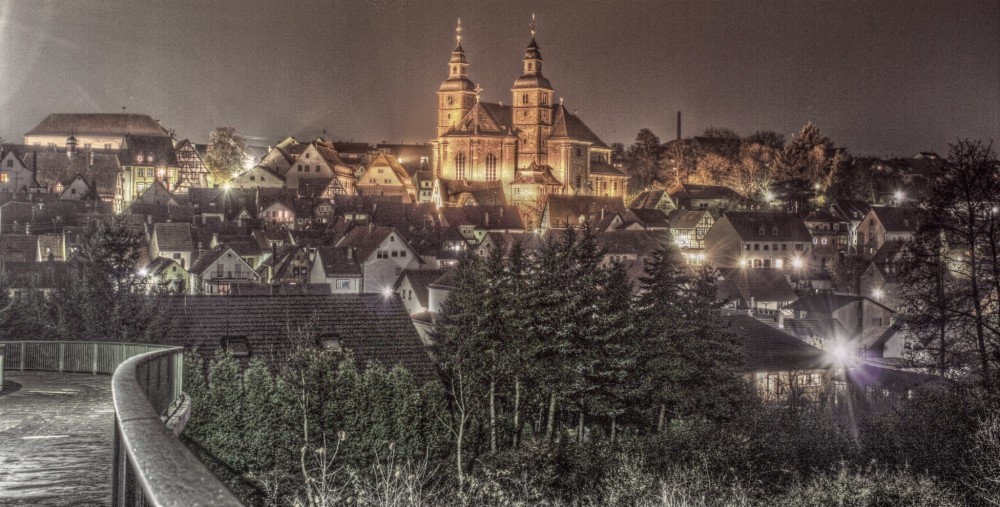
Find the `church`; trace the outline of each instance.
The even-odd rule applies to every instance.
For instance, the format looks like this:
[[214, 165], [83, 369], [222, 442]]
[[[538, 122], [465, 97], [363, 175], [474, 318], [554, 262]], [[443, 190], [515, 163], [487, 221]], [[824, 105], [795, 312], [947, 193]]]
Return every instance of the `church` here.
[[437, 137], [430, 142], [438, 205], [456, 204], [451, 187], [492, 188], [502, 194], [509, 203], [517, 206], [525, 215], [537, 217], [547, 196], [552, 194], [613, 196], [625, 198], [628, 176], [611, 165], [611, 149], [581, 119], [566, 108], [561, 98], [557, 102], [553, 86], [543, 74], [543, 59], [535, 37], [534, 17], [531, 24], [531, 38], [522, 60], [522, 74], [513, 83], [510, 104], [480, 101], [481, 88], [468, 77], [470, 64], [462, 45], [462, 29], [460, 21], [456, 29], [456, 44], [448, 64], [448, 77], [438, 88]]

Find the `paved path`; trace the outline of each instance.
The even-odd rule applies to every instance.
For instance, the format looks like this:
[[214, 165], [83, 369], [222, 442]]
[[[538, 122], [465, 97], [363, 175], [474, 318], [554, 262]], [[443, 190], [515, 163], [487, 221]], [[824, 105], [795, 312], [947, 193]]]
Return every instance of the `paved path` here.
[[[110, 382], [111, 376], [38, 372], [8, 372], [4, 391], [0, 392], [0, 506], [71, 506], [109, 505], [114, 420]], [[11, 383], [20, 384], [18, 389], [8, 392]]]

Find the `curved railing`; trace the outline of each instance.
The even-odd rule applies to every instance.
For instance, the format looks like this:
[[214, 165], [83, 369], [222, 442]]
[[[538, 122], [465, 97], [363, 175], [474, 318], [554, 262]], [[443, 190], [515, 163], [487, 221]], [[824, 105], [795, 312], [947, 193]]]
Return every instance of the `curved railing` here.
[[114, 506], [237, 506], [242, 505], [229, 491], [177, 438], [186, 422], [189, 405], [183, 397], [183, 348], [149, 344], [136, 344], [101, 342], [62, 342], [18, 341], [0, 343], [0, 386], [4, 369], [24, 371], [32, 370], [104, 374], [113, 374], [112, 385], [115, 420], [112, 496]]

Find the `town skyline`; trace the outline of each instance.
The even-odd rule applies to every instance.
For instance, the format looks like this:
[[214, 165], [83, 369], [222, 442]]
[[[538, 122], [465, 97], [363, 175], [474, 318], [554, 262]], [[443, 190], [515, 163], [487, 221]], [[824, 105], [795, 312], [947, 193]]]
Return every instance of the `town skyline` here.
[[697, 135], [708, 126], [729, 127], [744, 135], [763, 129], [789, 135], [812, 120], [836, 143], [860, 155], [909, 156], [919, 151], [943, 151], [958, 138], [996, 139], [1000, 105], [1000, 34], [995, 29], [1000, 12], [996, 4], [964, 5], [959, 12], [931, 2], [913, 6], [885, 2], [878, 6], [834, 5], [827, 10], [775, 4], [753, 9], [738, 2], [657, 5], [627, 4], [596, 17], [591, 11], [600, 4], [581, 4], [580, 16], [566, 16], [561, 7], [531, 4], [458, 6], [415, 3], [347, 5], [322, 9], [310, 2], [295, 4], [305, 16], [290, 16], [271, 4], [252, 5], [243, 12], [232, 12], [233, 5], [217, 1], [200, 17], [180, 1], [163, 6], [100, 6], [80, 2], [71, 11], [54, 3], [0, 4], [0, 29], [16, 35], [0, 52], [0, 70], [13, 78], [0, 85], [0, 135], [13, 143], [49, 112], [130, 112], [151, 114], [182, 137], [204, 142], [213, 127], [232, 124], [255, 144], [272, 144], [290, 134], [347, 140], [425, 142], [433, 138], [434, 89], [446, 75], [456, 17], [462, 17], [471, 78], [484, 87], [483, 100], [506, 101], [526, 42], [531, 12], [538, 15], [538, 37], [551, 81], [569, 110], [577, 112], [605, 142], [631, 143], [640, 128], [650, 128], [665, 141], [676, 137], [676, 111], [683, 111], [683, 136]]

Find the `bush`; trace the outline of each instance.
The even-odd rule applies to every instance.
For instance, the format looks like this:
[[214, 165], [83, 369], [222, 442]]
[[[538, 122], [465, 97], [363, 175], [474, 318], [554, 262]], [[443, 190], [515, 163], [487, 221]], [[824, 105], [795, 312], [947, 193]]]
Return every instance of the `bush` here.
[[957, 497], [927, 477], [914, 476], [907, 470], [896, 472], [890, 472], [880, 469], [853, 470], [843, 465], [831, 472], [813, 477], [810, 481], [794, 485], [785, 493], [769, 499], [766, 504], [778, 507], [818, 507], [841, 506], [890, 507], [925, 506], [946, 507], [963, 505]]

